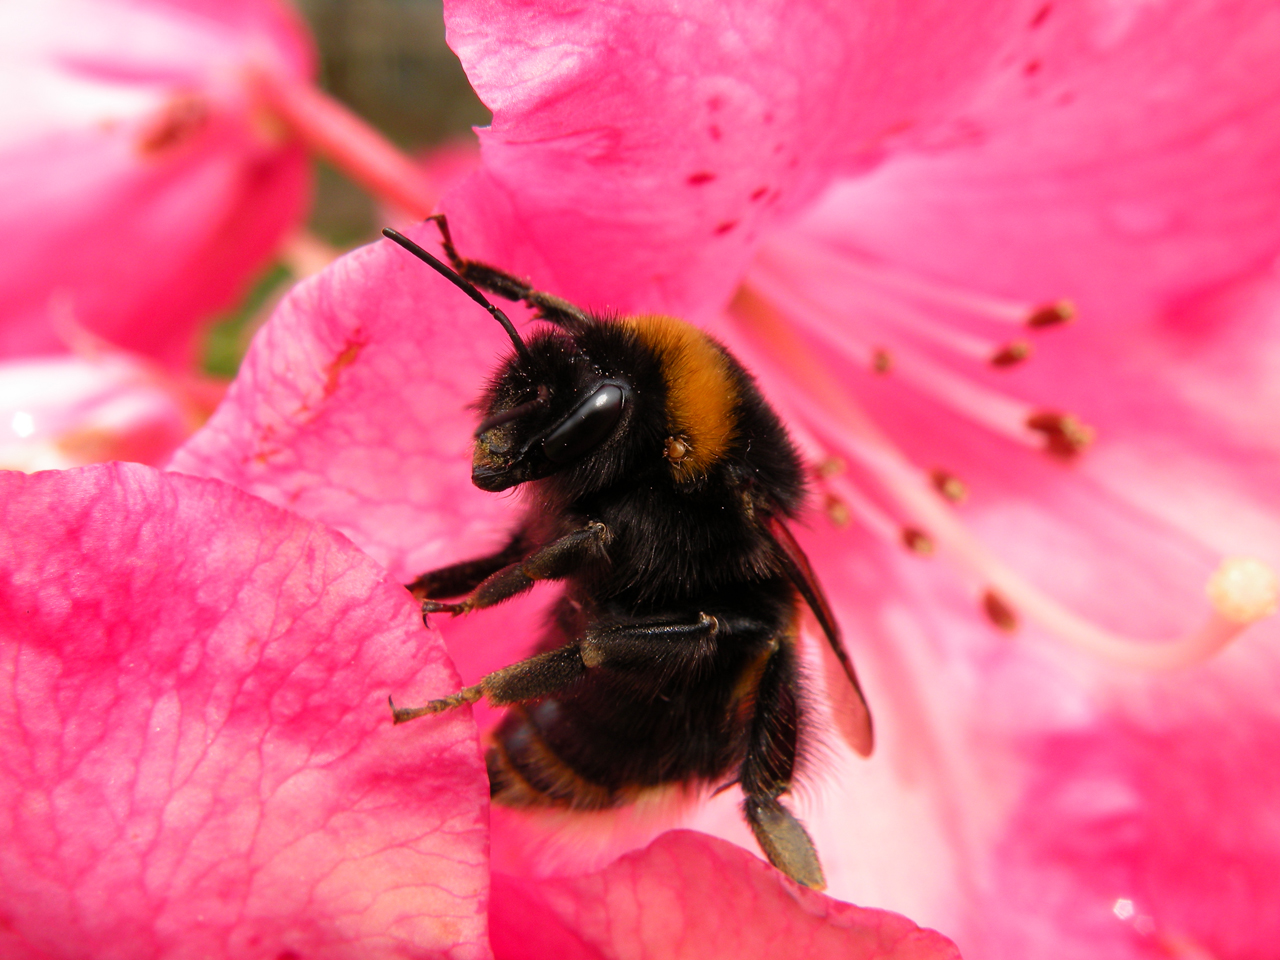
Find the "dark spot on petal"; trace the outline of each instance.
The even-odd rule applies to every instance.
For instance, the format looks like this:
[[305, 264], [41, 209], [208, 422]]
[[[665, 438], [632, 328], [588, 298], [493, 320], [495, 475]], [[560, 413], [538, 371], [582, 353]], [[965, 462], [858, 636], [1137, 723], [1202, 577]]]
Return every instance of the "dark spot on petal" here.
[[699, 186], [710, 182], [716, 179], [716, 174], [709, 171], [700, 171], [690, 175], [687, 179], [687, 183], [692, 186]]
[[203, 130], [209, 120], [210, 110], [207, 101], [201, 96], [191, 93], [179, 93], [169, 100], [144, 126], [137, 140], [137, 151], [146, 156], [153, 156], [173, 150], [191, 141]]
[[713, 140], [720, 141], [722, 134], [718, 125], [713, 124], [708, 127], [708, 133]]
[[773, 123], [774, 119], [774, 115], [770, 111], [763, 114], [762, 120], [765, 124], [769, 124]]
[[1026, 63], [1023, 68], [1024, 75], [1028, 76], [1032, 76], [1036, 74], [1040, 71], [1042, 65], [1039, 60], [1033, 60]]
[[757, 202], [764, 198], [770, 188], [766, 185], [759, 187], [750, 194], [750, 201]]
[[355, 362], [366, 344], [365, 340], [352, 339], [329, 365], [324, 390], [324, 395], [327, 399], [336, 391], [341, 371]]
[[726, 234], [732, 230], [737, 226], [738, 222], [736, 219], [731, 221], [726, 221], [721, 223], [715, 228], [714, 233], [717, 236]]
[[720, 110], [723, 105], [723, 99], [717, 95], [710, 97], [707, 101], [707, 106], [710, 111], [715, 112]]
[[1029, 25], [1032, 29], [1036, 29], [1043, 25], [1048, 18], [1052, 11], [1053, 7], [1052, 3], [1047, 3], [1040, 7], [1033, 16]]

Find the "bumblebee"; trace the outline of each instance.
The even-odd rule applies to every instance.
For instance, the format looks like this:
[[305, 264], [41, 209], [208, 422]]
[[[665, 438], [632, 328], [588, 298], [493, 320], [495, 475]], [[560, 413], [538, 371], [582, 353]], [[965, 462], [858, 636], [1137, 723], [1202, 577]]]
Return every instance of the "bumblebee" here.
[[[798, 882], [819, 889], [826, 883], [809, 833], [779, 799], [791, 789], [807, 721], [796, 646], [803, 603], [812, 610], [854, 695], [840, 727], [858, 752], [869, 755], [873, 739], [869, 712], [827, 601], [788, 525], [803, 503], [802, 464], [782, 424], [744, 368], [723, 346], [685, 321], [666, 316], [606, 317], [588, 313], [503, 271], [459, 256], [443, 215], [435, 217], [450, 266], [392, 229], [383, 233], [449, 279], [501, 323], [515, 350], [498, 368], [480, 402], [483, 418], [476, 431], [471, 479], [483, 491], [528, 488], [527, 512], [504, 546], [492, 554], [425, 573], [408, 586], [428, 614], [460, 615], [500, 603], [547, 579], [566, 583], [534, 655], [486, 676], [455, 694], [416, 708], [392, 708], [396, 724], [477, 701], [508, 707], [486, 756], [493, 802], [518, 807], [553, 806], [592, 811], [627, 804], [653, 788], [677, 783], [718, 790], [737, 784], [743, 792], [742, 811], [769, 862]], [[548, 325], [525, 340], [481, 291], [530, 306]]]

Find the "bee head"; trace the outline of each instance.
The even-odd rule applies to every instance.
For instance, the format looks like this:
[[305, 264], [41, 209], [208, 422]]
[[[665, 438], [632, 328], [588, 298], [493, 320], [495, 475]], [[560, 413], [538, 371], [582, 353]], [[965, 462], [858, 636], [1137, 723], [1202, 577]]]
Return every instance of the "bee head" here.
[[[624, 373], [629, 367], [607, 343], [617, 335], [611, 324], [580, 314], [557, 330], [543, 331], [526, 343], [505, 314], [486, 299], [477, 287], [417, 244], [393, 230], [385, 229], [383, 234], [428, 264], [488, 311], [501, 324], [516, 350], [498, 371], [481, 403], [484, 417], [475, 434], [472, 479], [478, 488], [492, 492], [559, 474], [578, 492], [600, 487], [630, 468], [623, 440], [634, 417], [635, 380]], [[613, 355], [615, 369], [600, 365], [599, 357]]]
[[477, 487], [493, 492], [575, 468], [589, 466], [605, 451], [615, 447], [623, 435], [634, 405], [632, 385], [627, 378], [602, 370], [582, 351], [576, 338], [554, 330], [534, 336], [528, 344], [528, 354], [511, 357], [496, 374], [482, 402], [485, 416], [477, 430], [471, 478]]

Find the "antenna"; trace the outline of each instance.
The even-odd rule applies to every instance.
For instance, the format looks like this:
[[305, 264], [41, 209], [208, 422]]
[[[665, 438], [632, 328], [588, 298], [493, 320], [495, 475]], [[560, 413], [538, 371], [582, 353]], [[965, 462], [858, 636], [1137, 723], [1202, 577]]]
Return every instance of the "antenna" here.
[[393, 229], [385, 228], [381, 231], [384, 236], [393, 241], [426, 263], [451, 282], [484, 308], [502, 325], [522, 359], [527, 362], [532, 362], [531, 354], [510, 320], [502, 311], [487, 300], [477, 287], [419, 245]]

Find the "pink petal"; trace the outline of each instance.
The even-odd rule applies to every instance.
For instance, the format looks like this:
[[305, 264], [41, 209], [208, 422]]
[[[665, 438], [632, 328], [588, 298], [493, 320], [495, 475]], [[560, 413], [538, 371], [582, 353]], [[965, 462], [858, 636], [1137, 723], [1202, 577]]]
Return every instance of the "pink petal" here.
[[[82, 358], [71, 356], [0, 362], [0, 468], [30, 471], [77, 466], [109, 460], [126, 460], [156, 464], [165, 461], [196, 428], [208, 410], [178, 379], [165, 377], [125, 353]], [[206, 392], [212, 392], [211, 384], [201, 383]]]
[[1128, 4], [1047, 5], [1019, 34], [1012, 69], [990, 75], [979, 96], [933, 153], [902, 159], [842, 188], [813, 219], [857, 246], [894, 262], [983, 289], [1044, 299], [1069, 296], [1082, 306], [1082, 315], [1110, 324], [1135, 320], [1172, 295], [1194, 291], [1270, 260], [1280, 239], [1280, 71], [1273, 53], [1280, 42], [1280, 16], [1267, 0], [1230, 4], [1196, 2], [1169, 8]]
[[497, 263], [587, 307], [697, 314], [726, 300], [762, 231], [810, 201], [836, 173], [866, 168], [926, 135], [964, 99], [1003, 47], [1005, 33], [1030, 14], [1031, 5], [1012, 3], [851, 4], [773, 3], [614, 4], [561, 7], [495, 0], [452, 3], [446, 14], [450, 40], [477, 91], [494, 112], [493, 126], [481, 134], [485, 170], [445, 203], [466, 255]]
[[485, 956], [486, 786], [471, 722], [461, 713], [406, 729], [391, 726], [385, 696], [428, 697], [456, 688], [457, 679], [436, 637], [423, 630], [410, 598], [341, 536], [220, 483], [116, 463], [61, 473], [3, 474], [3, 556], [8, 587], [0, 601], [1, 751], [0, 812], [6, 842], [0, 852], [3, 954], [10, 957], [298, 957]]
[[[1006, 906], [1011, 922], [972, 937], [975, 956], [999, 944], [1000, 955], [1032, 955], [1050, 960], [1081, 956], [1149, 956], [1263, 958], [1272, 954], [1280, 926], [1274, 905], [1280, 893], [1280, 834], [1273, 815], [1280, 779], [1270, 758], [1280, 743], [1280, 729], [1269, 707], [1280, 673], [1273, 659], [1252, 664], [1253, 677], [1202, 677], [1198, 682], [1149, 691], [1152, 710], [1120, 710], [1089, 730], [1064, 730], [1033, 745], [1040, 772], [1031, 780], [998, 848], [991, 899]], [[1247, 709], [1224, 709], [1221, 700], [1245, 696], [1252, 701]], [[1038, 916], [1031, 921], [1031, 900]]]
[[[174, 456], [172, 469], [219, 478], [342, 530], [401, 579], [500, 545], [514, 512], [512, 500], [479, 491], [469, 482], [474, 412], [469, 409], [511, 341], [484, 311], [427, 266], [387, 240], [352, 252], [293, 290], [257, 336], [224, 403], [201, 432]], [[419, 228], [409, 233], [429, 244], [433, 228]]]
[[916, 960], [959, 958], [959, 953], [947, 939], [896, 914], [852, 906], [795, 885], [768, 866], [734, 846], [695, 833], [680, 831], [665, 834], [646, 849], [626, 856], [597, 874], [536, 883], [495, 874], [492, 913], [492, 943], [498, 960], [551, 957], [567, 960], [657, 960], [664, 957], [745, 958], [783, 957]]
[[312, 70], [308, 41], [296, 16], [273, 0], [241, 0], [220, 4], [59, 1], [8, 8], [0, 30], [5, 85], [24, 94], [7, 98], [0, 115], [0, 224], [11, 241], [0, 263], [0, 355], [28, 355], [64, 351], [68, 332], [79, 325], [117, 345], [180, 366], [192, 361], [196, 328], [214, 312], [231, 304], [304, 211], [309, 177], [303, 152], [266, 125], [246, 80], [249, 66], [303, 76]]

